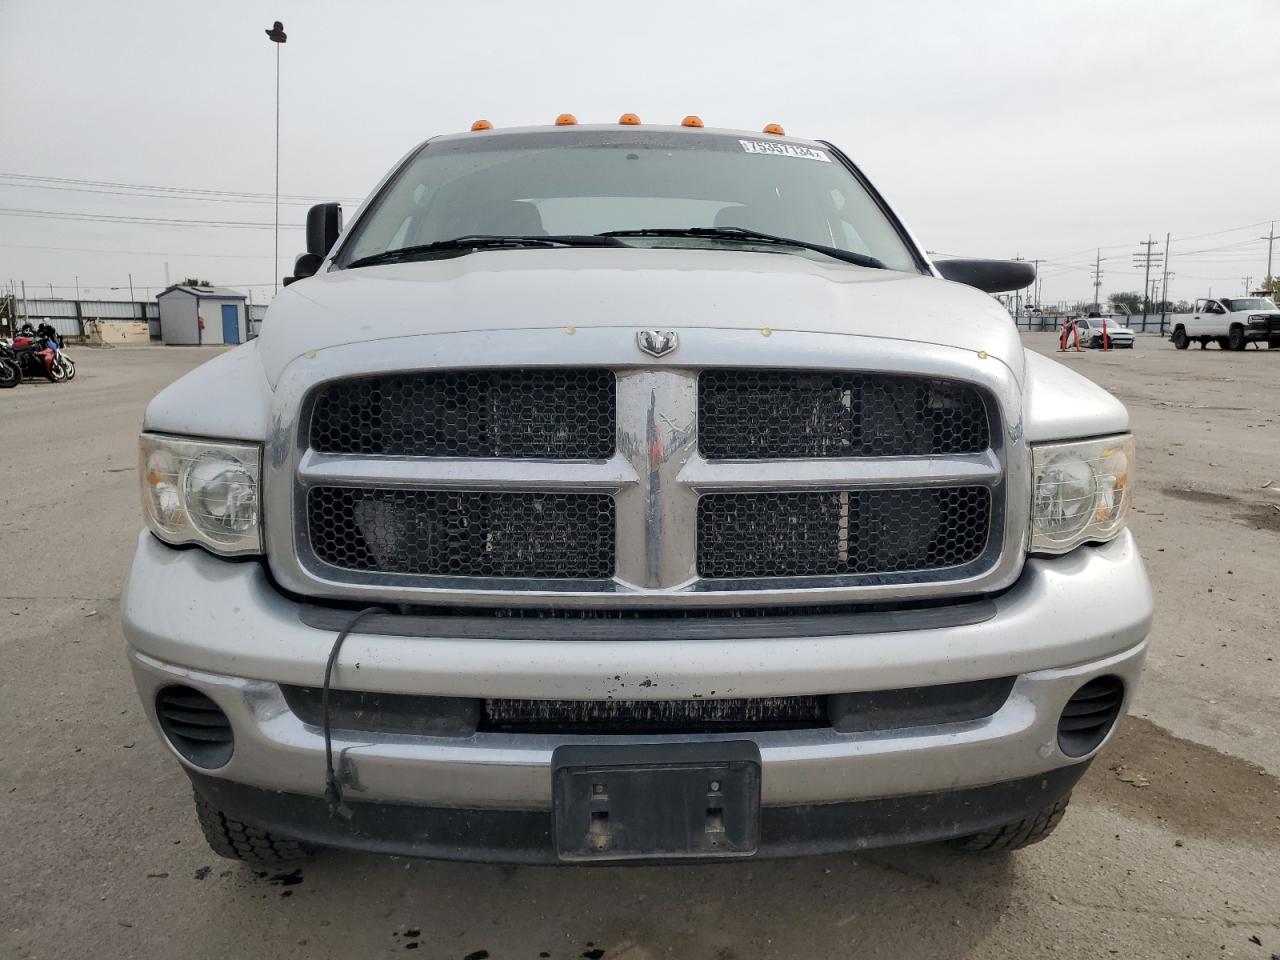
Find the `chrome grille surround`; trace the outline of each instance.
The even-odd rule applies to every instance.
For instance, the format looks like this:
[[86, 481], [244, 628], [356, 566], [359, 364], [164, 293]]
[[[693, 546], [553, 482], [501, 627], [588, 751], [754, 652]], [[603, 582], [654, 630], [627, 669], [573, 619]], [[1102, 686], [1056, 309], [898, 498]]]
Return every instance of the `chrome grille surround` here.
[[[992, 357], [959, 348], [832, 334], [778, 332], [765, 342], [757, 332], [699, 327], [682, 336], [680, 350], [664, 361], [643, 357], [634, 348], [634, 327], [578, 329], [570, 341], [562, 328], [501, 331], [502, 355], [494, 356], [494, 332], [445, 334], [400, 339], [393, 350], [377, 341], [340, 346], [292, 361], [276, 385], [266, 458], [264, 518], [270, 566], [281, 587], [299, 594], [369, 602], [463, 605], [603, 607], [768, 606], [958, 597], [1002, 589], [1014, 583], [1023, 565], [1029, 506], [1029, 454], [1021, 438], [1021, 393], [1009, 367]], [[611, 369], [617, 377], [617, 435], [614, 455], [602, 460], [418, 458], [317, 453], [306, 442], [314, 389], [331, 380], [412, 371], [495, 369], [506, 359], [512, 368], [581, 366]], [[383, 487], [412, 490], [573, 492], [607, 494], [615, 499], [617, 553], [613, 577], [598, 579], [426, 576], [345, 570], [321, 562], [307, 542], [306, 493], [313, 486]], [[981, 452], [926, 456], [730, 461], [708, 461], [697, 450], [696, 400], [700, 370], [754, 367], [776, 370], [855, 370], [957, 381], [977, 387], [987, 406], [992, 446]], [[907, 572], [714, 579], [699, 578], [697, 570], [697, 503], [703, 494], [947, 487], [980, 486], [991, 492], [991, 535], [981, 555], [965, 565]]]

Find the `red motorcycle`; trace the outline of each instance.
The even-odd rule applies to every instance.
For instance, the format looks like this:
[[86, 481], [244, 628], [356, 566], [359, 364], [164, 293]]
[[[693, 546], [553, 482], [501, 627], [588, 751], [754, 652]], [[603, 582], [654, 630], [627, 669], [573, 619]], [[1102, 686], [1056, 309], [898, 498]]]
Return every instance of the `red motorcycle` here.
[[56, 333], [52, 328], [42, 324], [40, 330], [34, 330], [27, 324], [3, 351], [6, 358], [17, 363], [23, 377], [34, 377], [43, 376], [53, 382], [57, 382], [67, 379], [58, 362], [58, 351]]

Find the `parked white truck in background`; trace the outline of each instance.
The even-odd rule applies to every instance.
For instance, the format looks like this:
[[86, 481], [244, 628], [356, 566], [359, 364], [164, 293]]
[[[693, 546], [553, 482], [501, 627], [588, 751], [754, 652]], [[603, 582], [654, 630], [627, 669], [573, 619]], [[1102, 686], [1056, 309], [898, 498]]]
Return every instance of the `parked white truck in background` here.
[[191, 371], [148, 404], [140, 443], [145, 517], [123, 607], [129, 659], [147, 716], [192, 781], [200, 822], [215, 852], [261, 862], [301, 857], [312, 844], [451, 858], [550, 863], [771, 856], [951, 839], [972, 850], [1008, 850], [1042, 839], [1061, 819], [1071, 790], [1126, 711], [1144, 660], [1154, 598], [1127, 523], [1134, 449], [1124, 405], [1078, 373], [1024, 348], [1011, 318], [989, 294], [1024, 287], [1035, 275], [1026, 263], [929, 259], [867, 179], [833, 144], [764, 133], [643, 125], [628, 114], [617, 124], [488, 130], [434, 138], [410, 152], [343, 231], [336, 203], [313, 208], [293, 283], [272, 303], [260, 337]]
[[1193, 342], [1198, 342], [1203, 350], [1211, 342], [1215, 342], [1223, 349], [1242, 350], [1251, 342], [1266, 342], [1271, 349], [1280, 348], [1280, 310], [1272, 299], [1257, 296], [1197, 299], [1193, 313], [1171, 316], [1171, 340], [1178, 349], [1185, 349]]

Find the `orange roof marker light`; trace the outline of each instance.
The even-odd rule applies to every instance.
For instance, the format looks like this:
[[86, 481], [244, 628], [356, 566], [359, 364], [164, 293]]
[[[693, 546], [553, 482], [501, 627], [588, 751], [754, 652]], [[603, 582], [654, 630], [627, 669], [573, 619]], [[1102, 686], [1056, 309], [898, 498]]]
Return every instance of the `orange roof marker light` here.
[[621, 125], [640, 125], [641, 123], [640, 119], [636, 113], [624, 113], [619, 118], [618, 123]]
[[563, 113], [558, 115], [555, 121], [555, 125], [560, 126], [576, 125], [577, 123], [576, 117], [572, 114], [567, 113]]
[[493, 130], [493, 125], [489, 120], [481, 119], [477, 119], [471, 126], [471, 131], [474, 132], [489, 130]]
[[693, 115], [688, 115], [681, 122], [681, 126], [695, 128], [702, 128], [704, 125], [700, 117]]
[[762, 133], [780, 136], [785, 136], [785, 130], [780, 124], [774, 123], [769, 123], [763, 128]]

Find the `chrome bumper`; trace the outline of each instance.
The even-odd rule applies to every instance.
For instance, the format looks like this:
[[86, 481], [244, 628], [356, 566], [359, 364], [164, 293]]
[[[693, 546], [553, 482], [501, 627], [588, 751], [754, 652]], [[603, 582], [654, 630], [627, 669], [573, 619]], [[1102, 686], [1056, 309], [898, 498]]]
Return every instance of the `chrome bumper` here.
[[[763, 760], [763, 803], [768, 806], [825, 803], [932, 792], [1030, 777], [1077, 762], [1058, 751], [1056, 727], [1061, 708], [1080, 685], [1099, 674], [1119, 675], [1131, 698], [1144, 655], [1154, 602], [1140, 557], [1128, 533], [1108, 545], [1082, 548], [1062, 558], [1029, 560], [1018, 583], [995, 599], [996, 614], [985, 622], [952, 628], [779, 640], [578, 642], [352, 635], [344, 646], [334, 685], [351, 689], [447, 696], [606, 699], [625, 686], [628, 699], [779, 696], [887, 689], [1018, 675], [1012, 694], [999, 712], [981, 721], [865, 734], [840, 734], [828, 729], [754, 733]], [[136, 685], [153, 725], [155, 692], [167, 683], [187, 683], [213, 698], [229, 715], [237, 743], [230, 763], [205, 775], [278, 791], [317, 797], [324, 789], [323, 737], [289, 711], [277, 684], [319, 685], [333, 634], [303, 625], [298, 604], [277, 592], [258, 563], [227, 563], [197, 550], [172, 550], [144, 533], [139, 543], [124, 603], [124, 624]], [[480, 733], [466, 739], [339, 734], [334, 743], [354, 781], [351, 799], [425, 806], [541, 810], [551, 806], [550, 754], [558, 744], [710, 739], [716, 736], [589, 737]]]

